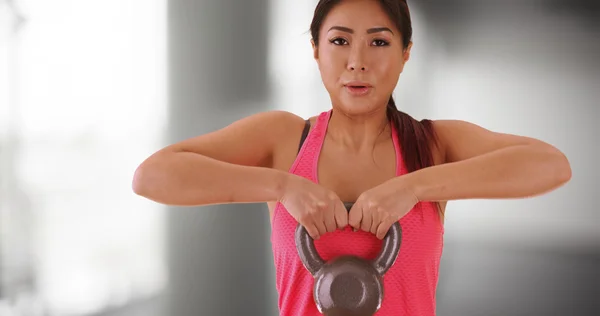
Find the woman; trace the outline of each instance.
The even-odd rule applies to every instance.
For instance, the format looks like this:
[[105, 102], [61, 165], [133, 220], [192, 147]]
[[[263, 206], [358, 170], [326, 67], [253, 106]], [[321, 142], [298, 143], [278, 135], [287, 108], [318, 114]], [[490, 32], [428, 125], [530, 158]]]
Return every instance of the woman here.
[[[273, 248], [281, 315], [319, 315], [312, 297], [313, 278], [301, 264], [294, 244], [294, 228], [301, 223], [313, 238], [320, 255], [326, 260], [345, 253], [372, 259], [380, 250], [381, 240], [394, 222], [399, 221], [403, 230], [402, 248], [395, 264], [386, 274], [384, 280], [386, 295], [378, 315], [434, 315], [438, 271], [443, 243], [443, 218], [446, 201], [462, 199], [505, 198], [524, 198], [548, 192], [567, 182], [571, 176], [569, 161], [559, 150], [536, 139], [496, 133], [464, 121], [418, 121], [397, 110], [391, 95], [411, 51], [411, 22], [406, 2], [398, 0], [321, 0], [317, 6], [311, 28], [312, 44], [323, 82], [331, 98], [332, 109], [306, 120], [288, 112], [276, 111], [256, 114], [238, 121], [220, 130], [176, 143], [157, 152], [142, 163], [135, 173], [133, 187], [137, 194], [160, 203], [172, 205], [206, 205], [211, 204], [267, 202], [271, 216]], [[349, 212], [343, 206], [344, 201], [356, 202]]]

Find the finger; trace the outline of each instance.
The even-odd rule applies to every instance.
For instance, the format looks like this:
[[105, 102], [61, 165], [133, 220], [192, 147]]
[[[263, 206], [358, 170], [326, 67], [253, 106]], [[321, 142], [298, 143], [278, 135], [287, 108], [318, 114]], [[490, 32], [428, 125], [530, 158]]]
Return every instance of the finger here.
[[381, 216], [380, 212], [376, 211], [372, 211], [371, 214], [372, 221], [370, 227], [369, 231], [373, 234], [376, 234], [377, 232], [378, 227], [381, 223]]
[[315, 240], [319, 239], [319, 234], [317, 229], [315, 225], [311, 224], [306, 224], [308, 225], [304, 225], [304, 227], [311, 238]]
[[324, 235], [327, 231], [325, 224], [325, 219], [324, 221], [326, 210], [327, 212], [327, 204], [324, 202], [318, 202], [311, 212], [311, 219], [310, 221], [316, 228], [319, 236]]
[[378, 226], [376, 233], [377, 238], [380, 239], [384, 239], [387, 234], [390, 228], [393, 224], [395, 221], [395, 220], [391, 218], [387, 218], [387, 219], [381, 222]]
[[319, 235], [323, 235], [327, 233], [327, 231], [325, 223], [322, 219], [320, 220], [316, 220], [314, 223], [314, 224], [316, 227], [319, 234]]
[[335, 216], [335, 205], [333, 205], [324, 213], [324, 219], [327, 233], [328, 232], [334, 232], [337, 228], [337, 226]]
[[362, 220], [360, 225], [360, 229], [367, 232], [370, 232], [373, 220], [372, 216], [372, 212], [369, 208], [363, 207], [362, 210], [363, 215], [362, 216]]
[[360, 203], [355, 203], [350, 210], [348, 216], [348, 222], [350, 226], [351, 226], [356, 230], [360, 229], [360, 227], [362, 220], [363, 213], [362, 211], [362, 207]]
[[339, 201], [335, 206], [334, 212], [336, 223], [338, 228], [341, 229], [345, 228], [348, 224], [348, 209], [347, 211], [343, 203], [344, 202]]

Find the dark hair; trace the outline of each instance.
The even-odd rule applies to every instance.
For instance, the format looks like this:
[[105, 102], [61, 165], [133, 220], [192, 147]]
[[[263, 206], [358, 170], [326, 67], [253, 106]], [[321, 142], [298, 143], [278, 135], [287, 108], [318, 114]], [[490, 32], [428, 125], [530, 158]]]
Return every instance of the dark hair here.
[[[401, 152], [408, 172], [411, 172], [434, 165], [432, 146], [437, 145], [437, 141], [434, 129], [431, 120], [426, 119], [419, 121], [407, 114], [397, 109], [394, 99], [391, 95], [386, 110], [388, 119], [396, 128], [401, 145]], [[400, 32], [402, 37], [403, 48], [407, 49], [412, 39], [412, 26], [409, 9], [405, 0], [379, 0], [382, 7], [392, 21]], [[315, 45], [318, 45], [321, 26], [323, 21], [332, 8], [342, 0], [320, 0], [316, 6], [310, 28], [311, 35]], [[441, 215], [443, 216], [438, 203], [437, 205]]]

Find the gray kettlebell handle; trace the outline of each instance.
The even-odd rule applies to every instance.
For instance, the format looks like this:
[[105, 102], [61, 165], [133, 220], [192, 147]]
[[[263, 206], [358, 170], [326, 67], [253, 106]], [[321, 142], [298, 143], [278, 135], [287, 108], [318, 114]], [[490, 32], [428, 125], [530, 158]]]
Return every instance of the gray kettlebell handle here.
[[[395, 262], [398, 256], [400, 248], [402, 236], [402, 229], [398, 222], [395, 222], [390, 228], [383, 241], [381, 250], [377, 256], [373, 259], [372, 263], [377, 272], [382, 276], [388, 271]], [[325, 262], [318, 253], [314, 244], [314, 240], [310, 236], [305, 228], [300, 224], [298, 224], [295, 233], [295, 240], [298, 253], [302, 263], [307, 270], [314, 276], [321, 268]], [[345, 201], [344, 205], [349, 212], [354, 203]]]

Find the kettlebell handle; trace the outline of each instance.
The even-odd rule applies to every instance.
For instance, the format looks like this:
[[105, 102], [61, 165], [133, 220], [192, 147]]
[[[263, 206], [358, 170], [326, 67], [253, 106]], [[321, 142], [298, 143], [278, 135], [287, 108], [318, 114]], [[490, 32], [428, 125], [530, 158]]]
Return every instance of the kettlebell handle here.
[[[390, 228], [383, 240], [382, 247], [378, 255], [372, 261], [372, 265], [381, 277], [389, 270], [396, 260], [398, 256], [400, 248], [402, 236], [402, 230], [397, 220]], [[301, 260], [305, 268], [314, 276], [321, 268], [326, 263], [318, 253], [314, 244], [314, 240], [310, 236], [305, 228], [300, 224], [298, 224], [295, 233], [295, 240], [298, 253]], [[354, 204], [353, 202], [343, 202], [348, 212]]]

